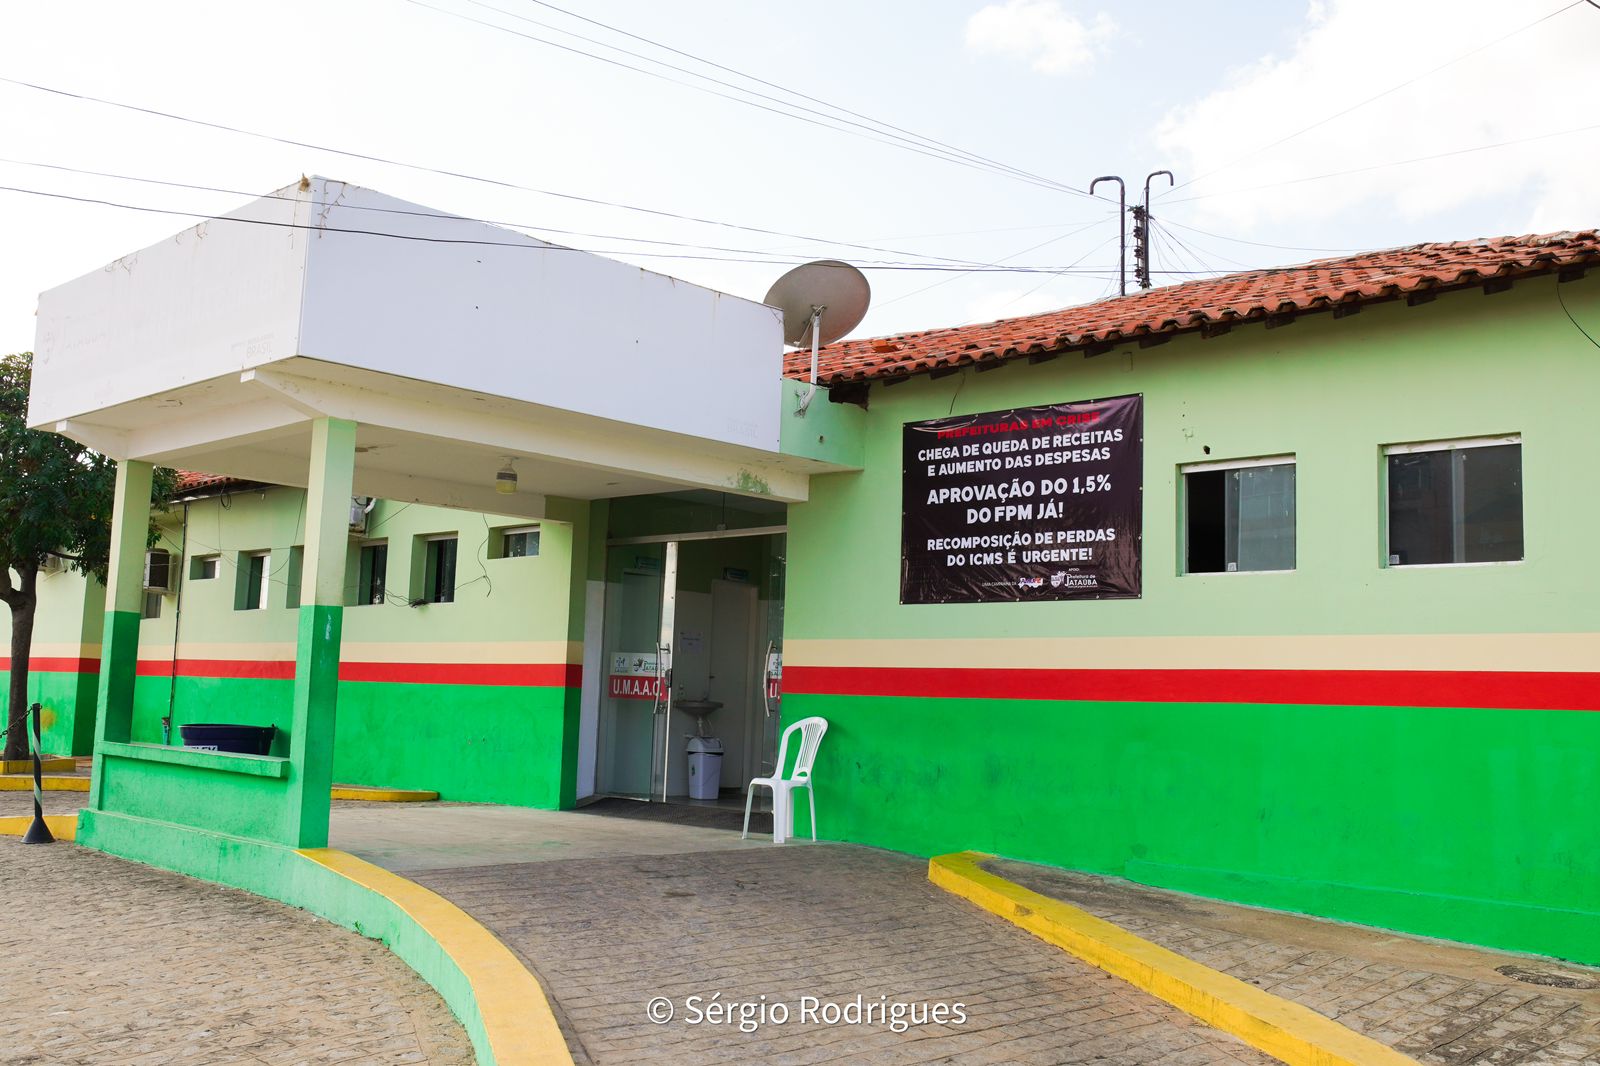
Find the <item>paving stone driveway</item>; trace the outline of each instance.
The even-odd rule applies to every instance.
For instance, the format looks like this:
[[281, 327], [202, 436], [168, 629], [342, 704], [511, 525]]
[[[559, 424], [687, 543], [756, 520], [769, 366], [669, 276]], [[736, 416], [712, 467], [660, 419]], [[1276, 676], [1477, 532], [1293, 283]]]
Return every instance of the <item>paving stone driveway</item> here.
[[[1074, 904], [1176, 952], [1309, 1007], [1426, 1063], [1442, 1066], [1572, 1066], [1600, 1063], [1600, 971], [1546, 960], [1230, 904], [1116, 881], [1016, 862], [991, 861], [992, 871], [1041, 893]], [[1541, 983], [1519, 980], [1517, 973]]]
[[7, 921], [0, 943], [0, 1064], [117, 1064], [121, 1066], [245, 1063], [427, 1063], [452, 1066], [473, 1062], [467, 1036], [435, 993], [383, 946], [275, 902], [123, 861], [65, 843], [34, 847], [0, 836], [0, 909]]
[[[1096, 1063], [1154, 1066], [1273, 1062], [1262, 1054], [928, 884], [925, 861], [842, 844], [409, 870], [407, 875], [457, 902], [519, 952], [545, 982], [578, 1061], [600, 1063], [985, 1063]], [[803, 995], [828, 1003], [903, 1001], [961, 1002], [969, 1016], [965, 1025], [924, 1025], [899, 1034], [882, 1025], [804, 1024], [798, 1016]], [[687, 1024], [690, 995], [766, 1002], [790, 1007], [790, 1020], [744, 1033], [735, 1025]], [[656, 995], [670, 999], [676, 1016], [664, 1025], [647, 1020], [646, 1005]]]
[[[83, 807], [87, 798], [86, 793], [58, 791], [44, 792], [43, 809], [46, 816], [70, 816]], [[33, 812], [33, 800], [31, 791], [0, 790], [0, 817], [30, 817]]]

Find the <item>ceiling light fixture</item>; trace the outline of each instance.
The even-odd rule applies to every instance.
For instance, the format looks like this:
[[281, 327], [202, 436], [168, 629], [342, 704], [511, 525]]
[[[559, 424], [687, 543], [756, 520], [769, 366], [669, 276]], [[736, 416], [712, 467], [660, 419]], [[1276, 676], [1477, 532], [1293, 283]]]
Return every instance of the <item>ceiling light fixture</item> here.
[[504, 466], [495, 475], [495, 489], [497, 493], [504, 495], [514, 494], [517, 490], [518, 482], [518, 476], [513, 466], [513, 461], [512, 457], [506, 457]]

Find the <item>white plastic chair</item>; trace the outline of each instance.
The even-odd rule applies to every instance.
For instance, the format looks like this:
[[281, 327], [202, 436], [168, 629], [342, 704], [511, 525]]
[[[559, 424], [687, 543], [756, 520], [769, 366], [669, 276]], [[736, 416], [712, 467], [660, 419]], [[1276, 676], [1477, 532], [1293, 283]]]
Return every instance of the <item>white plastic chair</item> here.
[[[752, 778], [747, 789], [747, 799], [742, 839], [747, 838], [754, 792], [757, 787], [770, 788], [773, 793], [773, 843], [785, 843], [792, 828], [791, 792], [800, 788], [806, 789], [810, 801], [812, 840], [816, 840], [816, 812], [814, 792], [811, 782], [811, 773], [820, 742], [828, 727], [827, 721], [820, 717], [809, 717], [796, 722], [785, 729], [782, 735], [774, 775]], [[800, 745], [793, 771], [786, 780], [783, 776], [791, 735], [801, 733]]]

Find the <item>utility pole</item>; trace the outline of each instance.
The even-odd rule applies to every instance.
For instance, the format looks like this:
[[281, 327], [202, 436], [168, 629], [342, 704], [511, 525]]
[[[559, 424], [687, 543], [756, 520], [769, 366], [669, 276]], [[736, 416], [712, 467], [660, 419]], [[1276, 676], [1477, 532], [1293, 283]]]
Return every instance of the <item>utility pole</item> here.
[[1092, 196], [1097, 185], [1102, 182], [1115, 181], [1119, 187], [1119, 213], [1118, 217], [1120, 241], [1119, 246], [1119, 295], [1127, 295], [1126, 284], [1127, 236], [1126, 221], [1127, 208], [1125, 183], [1121, 177], [1108, 175], [1095, 178], [1088, 189]]
[[1150, 173], [1145, 180], [1143, 202], [1132, 207], [1135, 248], [1135, 267], [1136, 281], [1141, 289], [1148, 289], [1152, 287], [1150, 264], [1151, 233], [1150, 194], [1151, 181], [1158, 176], [1167, 176], [1170, 184], [1175, 184], [1175, 178], [1169, 170], [1160, 170]]

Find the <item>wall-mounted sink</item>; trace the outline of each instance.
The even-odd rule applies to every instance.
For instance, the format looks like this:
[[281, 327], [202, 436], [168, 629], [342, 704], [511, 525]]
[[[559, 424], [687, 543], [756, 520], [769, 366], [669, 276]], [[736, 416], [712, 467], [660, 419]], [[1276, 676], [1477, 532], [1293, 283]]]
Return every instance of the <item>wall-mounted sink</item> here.
[[696, 736], [703, 737], [707, 736], [707, 719], [710, 714], [723, 707], [722, 702], [701, 698], [703, 699], [676, 699], [672, 705], [673, 709], [689, 714], [696, 719], [695, 732]]
[[673, 702], [673, 708], [699, 718], [703, 718], [724, 706], [723, 702], [706, 699], [678, 699]]

